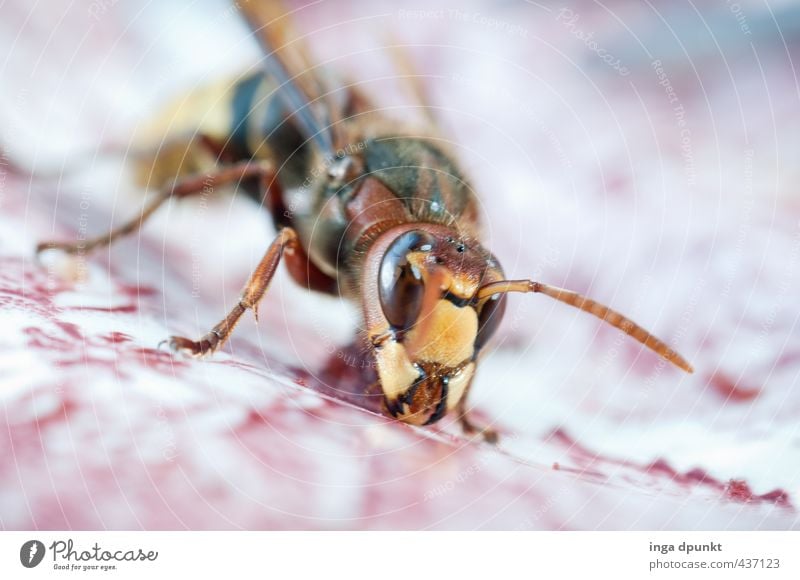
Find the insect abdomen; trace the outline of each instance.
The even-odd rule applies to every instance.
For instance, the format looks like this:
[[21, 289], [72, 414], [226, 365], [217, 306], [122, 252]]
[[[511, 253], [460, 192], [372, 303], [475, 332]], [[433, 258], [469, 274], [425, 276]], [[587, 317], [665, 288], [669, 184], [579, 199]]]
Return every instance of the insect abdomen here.
[[[136, 140], [141, 151], [137, 171], [139, 184], [156, 189], [177, 178], [195, 173], [212, 171], [218, 163], [254, 159], [268, 159], [281, 168], [280, 179], [288, 187], [303, 179], [308, 151], [299, 132], [287, 118], [283, 104], [277, 96], [275, 82], [261, 73], [258, 73], [205, 86], [176, 101], [148, 124], [137, 130]], [[209, 149], [206, 141], [213, 142], [218, 150]]]
[[231, 103], [230, 148], [233, 153], [243, 158], [268, 159], [279, 168], [279, 178], [285, 188], [297, 186], [306, 179], [308, 159], [310, 148], [287, 114], [285, 105], [276, 92], [277, 86], [273, 80], [258, 72], [237, 82], [232, 92]]

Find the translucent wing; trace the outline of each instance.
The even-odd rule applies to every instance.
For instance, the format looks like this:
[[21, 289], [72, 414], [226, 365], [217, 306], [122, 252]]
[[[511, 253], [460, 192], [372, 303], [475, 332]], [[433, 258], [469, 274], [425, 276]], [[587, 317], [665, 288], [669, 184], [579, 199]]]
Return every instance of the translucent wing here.
[[265, 73], [273, 77], [279, 84], [280, 97], [283, 101], [291, 118], [306, 139], [311, 140], [325, 157], [334, 158], [335, 150], [328, 109], [323, 100], [322, 90], [317, 80], [309, 73], [310, 65], [303, 49], [290, 39], [290, 14], [280, 2], [263, 0], [237, 3], [238, 8], [259, 42], [265, 57], [262, 64]]

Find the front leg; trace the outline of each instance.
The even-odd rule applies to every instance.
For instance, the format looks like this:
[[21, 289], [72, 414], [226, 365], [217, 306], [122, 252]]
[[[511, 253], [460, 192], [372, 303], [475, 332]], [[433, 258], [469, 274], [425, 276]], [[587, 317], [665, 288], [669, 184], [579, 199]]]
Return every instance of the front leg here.
[[169, 345], [173, 350], [182, 351], [194, 356], [200, 357], [214, 352], [225, 343], [243, 314], [249, 309], [253, 310], [254, 315], [258, 321], [257, 308], [271, 281], [281, 260], [284, 256], [291, 270], [301, 269], [307, 266], [308, 257], [300, 245], [295, 230], [286, 226], [279, 233], [268, 249], [249, 279], [236, 306], [212, 330], [196, 341], [187, 338], [174, 336], [169, 339]]
[[463, 396], [459, 401], [456, 410], [463, 432], [467, 435], [480, 435], [487, 443], [496, 444], [499, 438], [497, 431], [489, 427], [483, 427], [474, 423], [470, 418], [467, 403], [468, 395], [472, 385], [471, 381]]

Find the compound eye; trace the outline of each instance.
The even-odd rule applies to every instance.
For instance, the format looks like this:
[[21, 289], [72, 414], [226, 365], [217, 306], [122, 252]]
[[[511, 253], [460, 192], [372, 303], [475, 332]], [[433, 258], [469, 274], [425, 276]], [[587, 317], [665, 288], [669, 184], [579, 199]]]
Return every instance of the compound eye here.
[[482, 307], [478, 317], [478, 330], [475, 342], [475, 348], [478, 352], [494, 335], [502, 320], [506, 309], [506, 298], [505, 294], [495, 294], [487, 299]]
[[410, 231], [399, 236], [388, 248], [383, 258], [379, 273], [379, 296], [381, 307], [388, 321], [395, 330], [405, 331], [411, 328], [419, 316], [424, 290], [421, 275], [408, 261], [408, 254], [417, 251], [431, 251], [434, 241], [433, 236], [423, 231]]

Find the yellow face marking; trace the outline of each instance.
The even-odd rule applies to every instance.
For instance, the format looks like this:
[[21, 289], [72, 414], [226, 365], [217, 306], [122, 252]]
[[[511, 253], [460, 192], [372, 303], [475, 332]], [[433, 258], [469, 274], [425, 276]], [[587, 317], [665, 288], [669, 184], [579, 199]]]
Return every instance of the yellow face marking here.
[[478, 284], [474, 277], [461, 274], [459, 274], [452, 277], [448, 290], [452, 294], [463, 299], [470, 299], [478, 292]]
[[464, 395], [467, 388], [470, 383], [475, 371], [475, 363], [471, 362], [458, 372], [450, 375], [448, 383], [448, 389], [447, 410], [450, 411], [455, 408]]
[[419, 360], [432, 363], [437, 363], [443, 366], [455, 367], [472, 357], [478, 326], [478, 319], [475, 310], [469, 307], [460, 308], [446, 300], [439, 300], [430, 314], [431, 318], [426, 325], [428, 335], [423, 337], [417, 336], [418, 329], [416, 325], [408, 334], [407, 338], [410, 343], [418, 346], [414, 355]]
[[[447, 270], [442, 281], [441, 291], [448, 291], [459, 298], [466, 299], [472, 298], [477, 292], [479, 287], [477, 278], [463, 273], [454, 274]], [[409, 263], [416, 267], [426, 282], [428, 281], [428, 274], [427, 261], [429, 257], [427, 253], [423, 252], [411, 252], [406, 255]]]
[[394, 401], [409, 389], [419, 376], [419, 371], [414, 367], [409, 359], [405, 349], [402, 345], [392, 340], [387, 340], [381, 348], [375, 350], [376, 362], [383, 392], [389, 400]]

